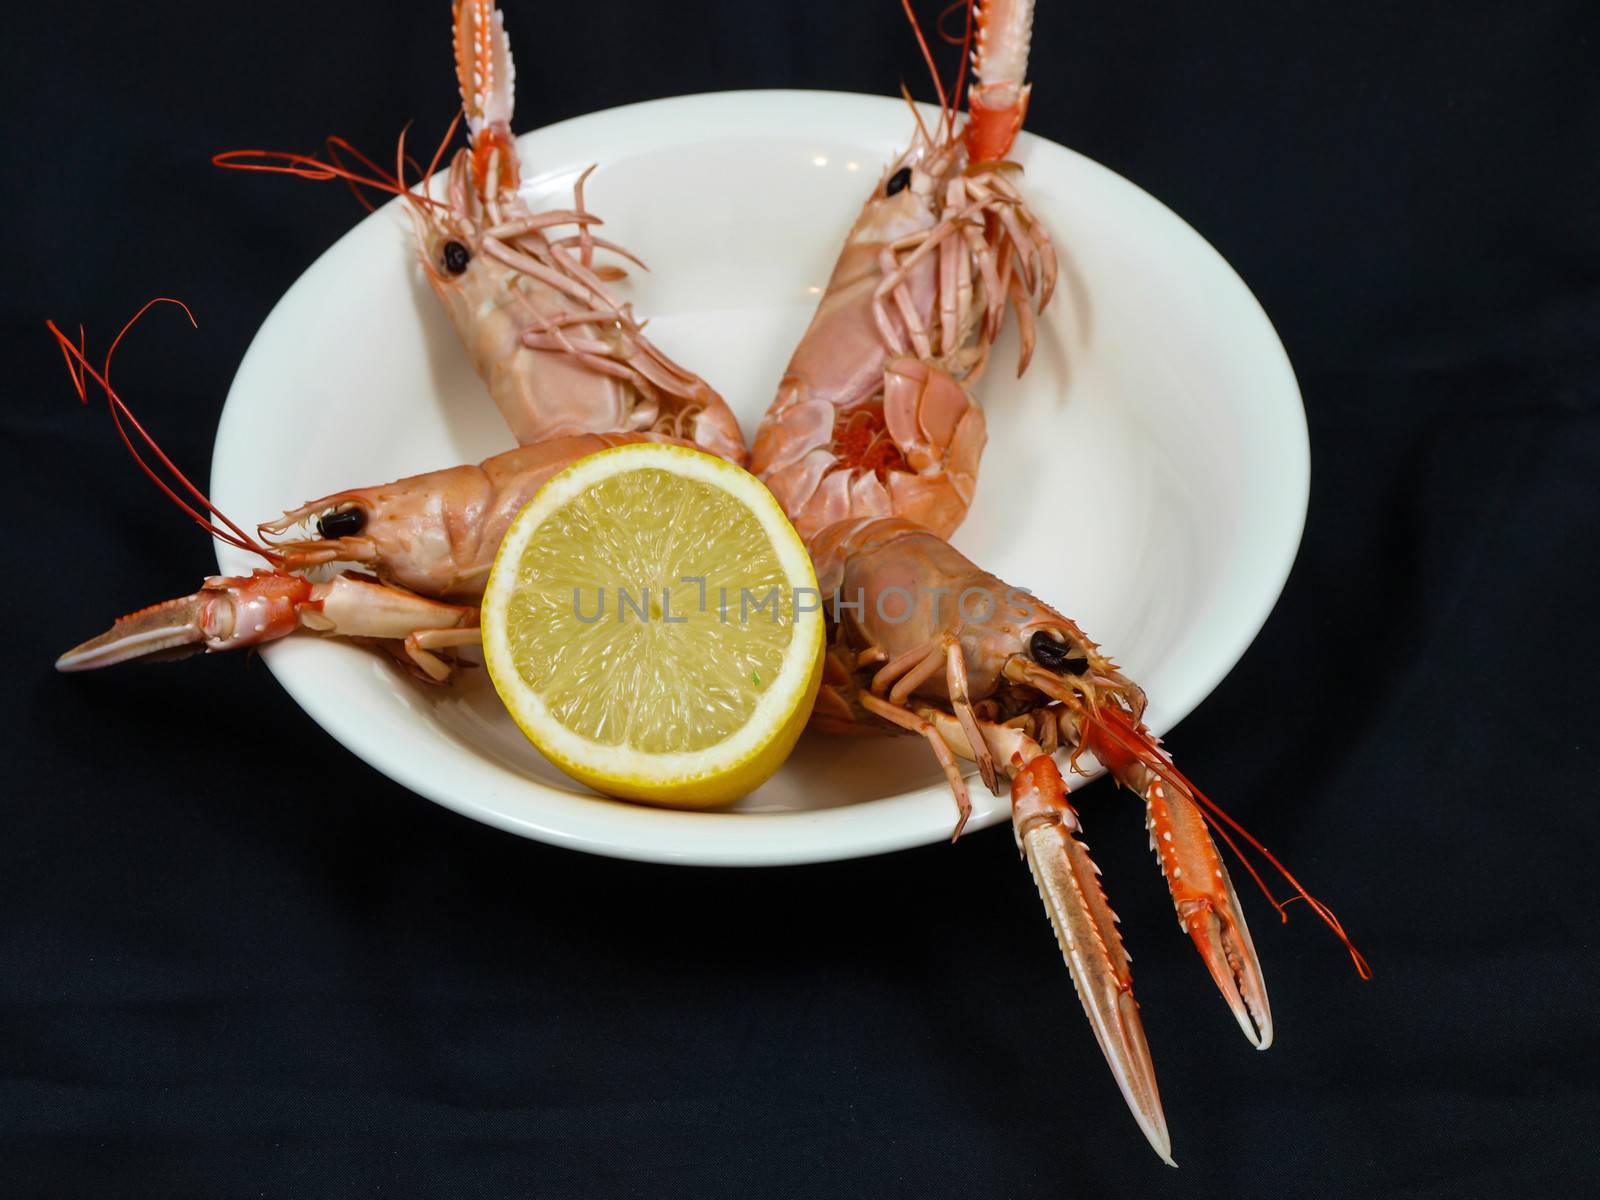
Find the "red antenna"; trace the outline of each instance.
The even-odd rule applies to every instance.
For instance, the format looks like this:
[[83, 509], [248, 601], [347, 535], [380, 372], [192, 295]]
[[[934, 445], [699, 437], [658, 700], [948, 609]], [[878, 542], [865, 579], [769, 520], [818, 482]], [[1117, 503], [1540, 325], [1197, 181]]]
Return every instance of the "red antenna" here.
[[[952, 96], [952, 105], [958, 108], [962, 104], [967, 72], [972, 58], [971, 47], [977, 0], [955, 0], [941, 12], [936, 24], [940, 37], [949, 44], [961, 46], [960, 60], [955, 87]], [[953, 12], [965, 9], [965, 27], [962, 35], [958, 37], [948, 32], [945, 27], [948, 18]]]
[[[76, 344], [50, 319], [45, 325], [58, 342], [80, 401], [88, 404], [87, 381], [92, 380], [106, 393], [111, 418], [126, 447], [143, 471], [169, 499], [212, 536], [232, 546], [258, 554], [273, 563], [281, 563], [283, 556], [267, 548], [220, 511], [165, 453], [110, 384], [111, 361], [120, 342], [145, 313], [157, 304], [173, 304], [183, 311], [193, 327], [198, 327], [190, 310], [182, 301], [167, 297], [156, 297], [145, 303], [122, 327], [108, 350], [102, 368], [98, 371], [87, 359], [82, 326]], [[176, 482], [204, 511], [205, 516], [183, 497], [149, 464], [128, 433], [129, 426]]]
[[[937, 34], [947, 43], [961, 46], [960, 62], [953, 91], [947, 94], [924, 33], [913, 9], [912, 0], [902, 0], [902, 6], [915, 35], [934, 85], [943, 117], [945, 138], [954, 139], [955, 125], [962, 101], [971, 54], [970, 50], [973, 32], [974, 6], [971, 0], [956, 0], [941, 12], [935, 23]], [[966, 11], [965, 30], [959, 37], [951, 33], [945, 28], [950, 15], [964, 7]]]
[[[363, 188], [406, 197], [415, 202], [430, 207], [440, 207], [441, 202], [406, 185], [403, 168], [408, 164], [415, 168], [419, 165], [403, 153], [406, 133], [403, 129], [398, 140], [396, 172], [391, 173], [342, 137], [332, 136], [326, 139], [326, 158], [294, 152], [246, 149], [223, 152], [212, 156], [213, 165], [227, 169], [285, 174], [315, 181], [342, 179], [369, 212], [374, 207], [359, 189]], [[422, 176], [423, 182], [432, 177], [461, 121], [461, 113], [456, 113]], [[354, 159], [365, 171], [357, 170], [347, 165], [344, 156]]]
[[945, 91], [941, 77], [922, 29], [913, 8], [912, 0], [902, 0], [903, 9], [912, 28], [931, 76], [938, 98], [946, 129], [946, 138], [952, 137], [954, 128], [954, 109]]

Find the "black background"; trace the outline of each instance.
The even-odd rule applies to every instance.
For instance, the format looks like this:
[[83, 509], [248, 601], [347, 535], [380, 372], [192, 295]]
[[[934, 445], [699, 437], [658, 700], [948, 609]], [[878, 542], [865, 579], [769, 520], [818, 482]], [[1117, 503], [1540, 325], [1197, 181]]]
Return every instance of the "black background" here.
[[[1309, 527], [1284, 599], [1239, 667], [1171, 739], [1179, 758], [1338, 909], [1377, 970], [1367, 985], [1304, 909], [1285, 928], [1246, 895], [1278, 1019], [1278, 1044], [1264, 1056], [1247, 1048], [1174, 922], [1133, 804], [1097, 786], [1085, 802], [1092, 842], [1126, 929], [1181, 1172], [1156, 1162], [1114, 1092], [1006, 831], [876, 860], [769, 872], [674, 869], [597, 860], [496, 833], [402, 791], [337, 747], [244, 655], [67, 679], [50, 659], [127, 608], [188, 589], [211, 563], [208, 547], [128, 465], [101, 412], [75, 405], [41, 320], [84, 321], [97, 345], [148, 295], [183, 296], [202, 326], [153, 318], [119, 356], [119, 377], [177, 458], [202, 476], [221, 403], [250, 335], [288, 284], [360, 215], [342, 189], [217, 172], [208, 155], [236, 146], [315, 147], [326, 132], [384, 148], [407, 117], [435, 139], [455, 106], [444, 0], [408, 5], [289, 3], [11, 6], [1, 74], [6, 119], [4, 505], [8, 569], [1, 726], [9, 736], [0, 860], [0, 1193], [11, 1195], [929, 1194], [1109, 1196], [1526, 1195], [1591, 1176], [1596, 1094], [1594, 583], [1600, 570], [1599, 12], [1590, 0], [1519, 3], [1040, 5], [1029, 128], [1101, 160], [1170, 204], [1231, 261], [1275, 320], [1304, 388], [1315, 454]], [[509, 1], [521, 129], [641, 98], [743, 86], [928, 91], [893, 0], [556, 5]], [[1082, 499], [1040, 480], [1066, 513]]]

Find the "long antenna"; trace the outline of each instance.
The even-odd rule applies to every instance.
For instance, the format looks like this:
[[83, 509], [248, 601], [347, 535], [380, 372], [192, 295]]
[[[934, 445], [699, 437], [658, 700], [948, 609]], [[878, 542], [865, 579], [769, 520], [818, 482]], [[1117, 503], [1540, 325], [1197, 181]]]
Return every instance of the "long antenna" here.
[[[170, 459], [111, 385], [109, 377], [112, 358], [121, 341], [144, 314], [157, 304], [173, 304], [183, 311], [193, 327], [198, 327], [192, 313], [182, 301], [168, 297], [156, 297], [146, 302], [124, 325], [110, 345], [102, 369], [96, 370], [86, 356], [82, 326], [76, 344], [49, 318], [44, 324], [57, 341], [81, 403], [88, 403], [87, 382], [92, 379], [106, 394], [112, 419], [124, 444], [142, 470], [170, 500], [212, 536], [228, 544], [259, 555], [276, 564], [284, 557], [264, 546], [222, 512]], [[202, 507], [205, 516], [179, 494], [144, 457], [128, 433], [129, 425], [181, 488]]]

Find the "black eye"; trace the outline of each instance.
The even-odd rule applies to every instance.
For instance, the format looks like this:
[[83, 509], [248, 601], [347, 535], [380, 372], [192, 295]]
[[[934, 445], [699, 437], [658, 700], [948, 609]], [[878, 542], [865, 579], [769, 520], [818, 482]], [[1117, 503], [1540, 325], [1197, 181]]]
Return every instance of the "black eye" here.
[[911, 180], [911, 168], [907, 166], [901, 168], [890, 177], [885, 188], [885, 196], [893, 196], [908, 186]]
[[1058, 642], [1042, 630], [1035, 633], [1029, 643], [1030, 654], [1041, 665], [1054, 672], [1069, 674], [1085, 674], [1090, 666], [1081, 648], [1069, 642]]
[[460, 275], [466, 270], [471, 259], [471, 255], [467, 248], [460, 242], [452, 240], [446, 243], [443, 249], [443, 260], [446, 270], [455, 275]]
[[330, 540], [358, 534], [364, 529], [366, 522], [366, 513], [361, 507], [353, 507], [326, 514], [317, 520], [317, 527], [320, 537]]

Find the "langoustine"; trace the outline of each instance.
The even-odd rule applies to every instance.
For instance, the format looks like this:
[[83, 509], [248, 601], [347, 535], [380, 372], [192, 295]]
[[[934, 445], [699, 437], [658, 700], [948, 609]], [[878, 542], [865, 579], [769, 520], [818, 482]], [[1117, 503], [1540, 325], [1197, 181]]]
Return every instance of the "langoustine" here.
[[984, 415], [969, 391], [983, 373], [1008, 309], [1017, 315], [1021, 344], [1019, 374], [1027, 368], [1034, 347], [1034, 314], [1049, 304], [1058, 270], [1050, 238], [1017, 189], [1015, 165], [1005, 162], [1029, 99], [1024, 81], [1033, 3], [991, 2], [970, 9], [966, 42], [974, 47], [966, 123], [957, 128], [966, 64], [948, 96], [929, 57], [941, 104], [940, 120], [930, 130], [918, 113], [912, 143], [887, 168], [864, 205], [755, 439], [750, 468], [769, 485], [804, 537], [846, 518], [899, 515], [947, 536], [961, 522], [971, 502], [986, 434]]
[[1144, 725], [1145, 695], [1068, 617], [981, 569], [945, 541], [970, 505], [984, 439], [983, 415], [966, 388], [982, 370], [1008, 300], [1020, 319], [1023, 369], [1033, 348], [1032, 314], [1048, 301], [1056, 267], [1049, 241], [998, 163], [1019, 130], [1030, 91], [1023, 79], [1031, 30], [1032, 3], [988, 0], [968, 9], [977, 34], [968, 119], [959, 142], [954, 135], [954, 102], [945, 102], [945, 137], [937, 142], [924, 128], [868, 201], [757, 436], [752, 462], [808, 541], [824, 596], [832, 596], [827, 667], [811, 725], [838, 733], [913, 733], [928, 741], [956, 802], [955, 838], [972, 810], [959, 759], [973, 762], [991, 791], [1009, 785], [1014, 836], [1034, 876], [1089, 1022], [1129, 1108], [1153, 1148], [1170, 1165], [1171, 1144], [1123, 944], [1053, 752], [1091, 755], [1145, 804], [1147, 826], [1178, 915], [1241, 1029], [1259, 1050], [1273, 1041], [1272, 1017], [1261, 968], [1240, 904], [1207, 824], [1237, 851], [1230, 829], [1267, 858], [1346, 944], [1363, 978], [1368, 969], [1331, 912], [1180, 772]]
[[456, 126], [452, 126], [417, 185], [407, 184], [403, 135], [391, 173], [338, 138], [329, 139], [328, 157], [254, 150], [219, 153], [213, 161], [225, 167], [286, 173], [317, 180], [340, 180], [400, 196], [412, 221], [418, 262], [514, 437], [522, 446], [572, 433], [653, 432], [674, 436], [743, 466], [749, 460], [743, 435], [725, 400], [700, 377], [673, 361], [647, 338], [630, 305], [615, 300], [607, 286], [626, 274], [620, 266], [596, 262], [597, 250], [639, 263], [629, 251], [594, 232], [601, 222], [585, 205], [584, 186], [592, 167], [577, 179], [570, 208], [533, 212], [525, 196], [516, 145], [510, 130], [515, 70], [501, 14], [492, 0], [456, 0], [453, 11], [456, 67], [469, 138], [451, 161], [443, 199], [434, 196], [427, 185]]
[[[161, 450], [109, 382], [107, 371], [90, 365], [83, 350], [51, 323], [83, 400], [91, 380], [105, 394], [114, 422], [131, 454], [162, 491], [215, 538], [259, 556], [269, 565], [246, 576], [212, 576], [193, 594], [151, 605], [119, 619], [107, 631], [58, 657], [56, 668], [65, 671], [93, 670], [132, 660], [252, 648], [302, 629], [379, 645], [425, 681], [444, 682], [454, 673], [454, 651], [478, 643], [478, 604], [496, 551], [511, 521], [545, 481], [581, 458], [612, 446], [644, 440], [672, 441], [662, 435], [629, 432], [573, 434], [506, 452], [477, 463], [421, 474], [375, 486], [344, 489], [305, 504], [249, 533], [218, 510]], [[312, 580], [300, 572], [330, 564], [351, 564], [326, 579]], [[136, 437], [173, 479], [169, 485], [139, 452]]]
[[1147, 828], [1177, 913], [1242, 1031], [1258, 1050], [1270, 1047], [1274, 1029], [1264, 979], [1239, 900], [1207, 825], [1238, 852], [1234, 834], [1256, 848], [1345, 943], [1364, 978], [1368, 969], [1330, 910], [1310, 896], [1278, 861], [1186, 778], [1142, 723], [1146, 696], [1072, 621], [1029, 593], [982, 570], [929, 530], [897, 517], [838, 522], [809, 541], [823, 595], [835, 597], [824, 680], [812, 724], [825, 732], [910, 732], [926, 739], [944, 772], [958, 810], [954, 836], [959, 836], [971, 809], [958, 758], [972, 761], [993, 791], [1009, 783], [1014, 836], [1034, 876], [1091, 1027], [1135, 1119], [1158, 1155], [1171, 1164], [1171, 1143], [1116, 918], [1106, 900], [1053, 752], [1089, 753], [1145, 805]]

